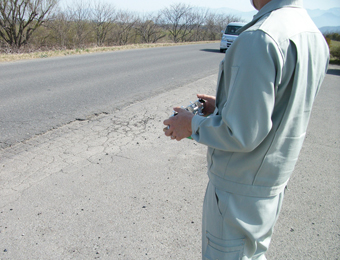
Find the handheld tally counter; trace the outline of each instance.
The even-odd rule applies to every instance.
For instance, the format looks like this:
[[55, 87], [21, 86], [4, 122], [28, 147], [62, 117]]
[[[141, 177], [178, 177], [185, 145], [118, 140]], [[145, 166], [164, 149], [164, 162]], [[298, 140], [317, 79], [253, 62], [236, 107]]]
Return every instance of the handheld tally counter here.
[[[203, 116], [204, 114], [203, 112], [205, 100], [201, 99], [198, 99], [198, 100], [194, 102], [190, 102], [190, 103], [191, 104], [186, 107], [181, 107], [188, 111], [195, 115]], [[170, 116], [175, 116], [179, 113], [175, 112]], [[170, 126], [168, 126], [164, 129], [166, 130], [170, 128]]]

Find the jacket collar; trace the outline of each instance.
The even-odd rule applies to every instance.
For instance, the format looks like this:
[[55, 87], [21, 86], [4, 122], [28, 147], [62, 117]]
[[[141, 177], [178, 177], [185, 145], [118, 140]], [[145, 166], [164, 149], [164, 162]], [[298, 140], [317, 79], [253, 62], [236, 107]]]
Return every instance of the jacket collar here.
[[271, 1], [261, 8], [259, 12], [254, 16], [252, 21], [247, 24], [237, 31], [240, 33], [244, 31], [256, 23], [260, 18], [269, 13], [270, 13], [275, 10], [278, 9], [285, 7], [302, 8], [303, 8], [303, 0], [271, 0]]

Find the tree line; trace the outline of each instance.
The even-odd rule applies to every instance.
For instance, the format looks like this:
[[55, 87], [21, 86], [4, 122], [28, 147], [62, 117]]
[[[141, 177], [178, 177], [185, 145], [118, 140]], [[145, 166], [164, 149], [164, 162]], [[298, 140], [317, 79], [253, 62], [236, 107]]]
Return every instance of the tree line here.
[[332, 40], [336, 41], [340, 41], [340, 34], [335, 32], [329, 32], [331, 33], [326, 33], [325, 36], [326, 38]]
[[141, 14], [119, 9], [107, 2], [84, 0], [74, 0], [71, 6], [62, 7], [57, 0], [0, 0], [0, 46], [2, 52], [10, 52], [26, 50], [65, 49], [85, 48], [99, 46], [112, 46], [145, 43], [209, 41], [220, 40], [222, 31], [228, 23], [242, 20], [234, 15], [213, 13], [208, 9], [203, 9], [180, 3], [173, 4], [157, 12]]

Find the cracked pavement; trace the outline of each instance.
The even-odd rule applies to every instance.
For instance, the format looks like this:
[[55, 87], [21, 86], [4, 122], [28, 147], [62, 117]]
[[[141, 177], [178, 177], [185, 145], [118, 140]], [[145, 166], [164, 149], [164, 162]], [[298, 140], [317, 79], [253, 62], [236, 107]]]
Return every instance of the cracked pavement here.
[[[171, 114], [173, 106], [184, 105], [196, 100], [196, 93], [214, 94], [217, 75], [212, 75], [193, 83], [128, 106], [109, 114], [100, 114], [85, 120], [78, 120], [0, 151], [0, 259], [197, 259], [201, 258], [201, 213], [204, 194], [208, 179], [206, 175], [206, 148], [191, 140], [173, 141], [163, 135], [163, 120]], [[340, 253], [338, 247], [340, 238], [338, 213], [339, 209], [338, 191], [339, 177], [333, 173], [339, 172], [339, 158], [338, 126], [333, 127], [335, 131], [328, 138], [329, 146], [320, 145], [318, 125], [325, 115], [319, 107], [311, 124], [312, 133], [308, 136], [299, 162], [285, 199], [283, 208], [268, 255], [268, 259], [332, 259]], [[331, 121], [340, 117], [333, 111], [339, 111], [339, 104], [327, 111]], [[331, 184], [320, 184], [321, 174], [334, 177]], [[335, 190], [323, 198], [314, 191], [328, 190], [327, 188]], [[327, 162], [323, 161], [320, 152], [327, 156]], [[309, 235], [309, 243], [300, 238]], [[331, 253], [322, 253], [328, 247]], [[319, 152], [312, 151], [315, 144]], [[329, 258], [318, 258], [326, 254]], [[311, 165], [311, 161], [320, 163]], [[320, 211], [324, 214], [313, 214]]]
[[171, 115], [173, 105], [186, 105], [191, 101], [195, 101], [197, 90], [213, 94], [216, 82], [216, 74], [192, 84], [129, 106], [110, 114], [101, 114], [86, 120], [78, 120], [1, 151], [0, 166], [0, 259], [163, 259], [170, 258], [181, 259], [184, 255], [195, 260], [200, 254], [200, 212], [207, 178], [205, 174], [205, 148], [191, 140], [186, 140], [182, 142], [172, 141], [163, 135], [163, 120]]

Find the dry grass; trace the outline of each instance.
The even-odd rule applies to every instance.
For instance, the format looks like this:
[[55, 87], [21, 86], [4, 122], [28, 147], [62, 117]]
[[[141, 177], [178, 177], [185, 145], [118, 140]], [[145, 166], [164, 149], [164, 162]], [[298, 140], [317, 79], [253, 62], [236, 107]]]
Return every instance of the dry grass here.
[[335, 47], [334, 48], [340, 47], [340, 41], [336, 41], [332, 40], [331, 43], [331, 48]]
[[42, 58], [57, 57], [73, 55], [77, 55], [93, 53], [107, 52], [127, 50], [135, 49], [152, 48], [161, 47], [174, 46], [194, 44], [207, 43], [215, 43], [210, 41], [211, 42], [197, 42], [175, 43], [167, 43], [145, 44], [138, 44], [121, 46], [105, 47], [99, 47], [79, 49], [65, 50], [46, 51], [26, 53], [0, 54], [0, 62], [13, 62], [21, 60], [39, 59]]
[[[330, 64], [335, 64], [340, 65], [339, 53], [340, 51], [340, 41], [336, 41], [332, 40], [330, 44], [330, 49], [331, 55], [330, 60]], [[334, 55], [336, 56], [333, 56]]]

